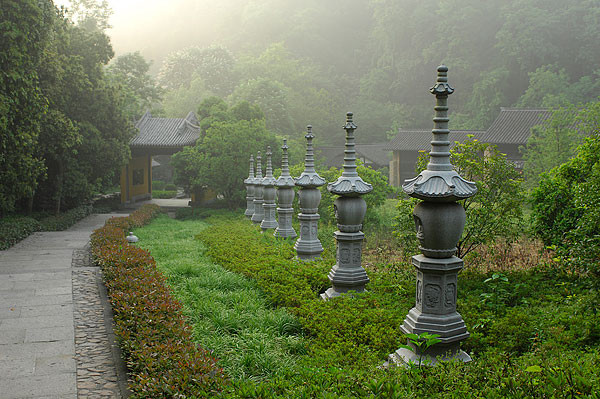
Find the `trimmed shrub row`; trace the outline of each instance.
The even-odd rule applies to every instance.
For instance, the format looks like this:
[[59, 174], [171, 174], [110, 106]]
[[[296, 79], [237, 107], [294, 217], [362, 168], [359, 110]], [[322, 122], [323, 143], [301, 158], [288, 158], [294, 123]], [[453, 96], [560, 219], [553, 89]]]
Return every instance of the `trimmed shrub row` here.
[[208, 397], [221, 391], [226, 382], [222, 369], [217, 366], [216, 361], [208, 352], [193, 343], [191, 328], [185, 323], [181, 304], [173, 298], [163, 275], [157, 270], [155, 262], [149, 252], [128, 244], [125, 238], [126, 232], [149, 222], [161, 209], [156, 205], [146, 205], [126, 217], [111, 218], [105, 225], [92, 234], [91, 243], [93, 257], [103, 270], [110, 301], [114, 311], [115, 333], [119, 338], [131, 377], [130, 388], [135, 398], [196, 397]]

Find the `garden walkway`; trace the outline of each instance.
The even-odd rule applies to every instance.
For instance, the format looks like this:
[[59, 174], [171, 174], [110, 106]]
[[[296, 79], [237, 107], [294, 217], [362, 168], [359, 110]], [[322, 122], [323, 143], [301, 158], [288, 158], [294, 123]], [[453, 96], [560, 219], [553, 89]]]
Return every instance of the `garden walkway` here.
[[112, 335], [112, 315], [106, 301], [106, 296], [99, 269], [91, 264], [89, 253], [89, 238], [92, 231], [102, 226], [108, 218], [119, 215], [113, 214], [99, 214], [87, 217], [66, 231], [36, 233], [7, 250], [0, 252], [0, 395], [1, 399], [24, 398], [45, 398], [49, 399], [78, 398], [121, 398], [126, 396], [126, 374]]

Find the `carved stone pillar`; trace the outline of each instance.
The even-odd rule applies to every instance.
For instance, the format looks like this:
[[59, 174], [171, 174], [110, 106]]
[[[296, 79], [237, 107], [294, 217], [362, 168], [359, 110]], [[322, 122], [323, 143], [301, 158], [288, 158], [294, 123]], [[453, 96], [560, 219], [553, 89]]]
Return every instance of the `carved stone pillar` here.
[[356, 164], [354, 131], [357, 127], [353, 122], [353, 114], [349, 111], [344, 128], [346, 132], [346, 140], [344, 160], [344, 170], [341, 177], [327, 187], [329, 192], [339, 196], [334, 203], [338, 230], [334, 233], [337, 248], [336, 263], [332, 268], [328, 276], [333, 286], [320, 296], [325, 300], [337, 297], [351, 290], [358, 293], [364, 291], [369, 279], [361, 264], [363, 239], [362, 224], [367, 208], [365, 201], [361, 196], [372, 191], [372, 186], [361, 179], [356, 170]]
[[251, 218], [251, 221], [256, 224], [261, 224], [264, 217], [263, 201], [264, 203], [263, 195], [262, 176], [261, 153], [259, 150], [256, 159], [257, 164], [256, 169], [256, 175], [254, 179], [254, 212]]
[[282, 159], [282, 171], [281, 175], [277, 180], [275, 184], [277, 191], [277, 196], [279, 207], [277, 208], [278, 218], [278, 226], [274, 234], [276, 237], [283, 238], [295, 238], [297, 235], [292, 226], [293, 207], [292, 206], [295, 194], [294, 189], [295, 183], [289, 172], [287, 139], [284, 139], [282, 148], [283, 152]]
[[298, 258], [302, 260], [309, 261], [319, 257], [324, 250], [318, 238], [318, 223], [320, 216], [318, 213], [318, 208], [321, 198], [319, 187], [325, 184], [325, 180], [317, 174], [314, 165], [314, 153], [312, 141], [314, 138], [312, 131], [312, 126], [308, 125], [306, 134], [307, 144], [305, 160], [305, 171], [296, 179], [295, 184], [300, 187], [299, 194], [299, 203], [301, 212], [298, 216], [300, 223], [300, 237], [296, 242], [294, 247], [296, 250]]
[[465, 210], [456, 201], [468, 198], [476, 194], [477, 190], [475, 183], [467, 181], [456, 172], [450, 162], [447, 98], [454, 90], [447, 82], [447, 74], [448, 68], [442, 65], [437, 70], [438, 74], [436, 84], [429, 91], [436, 96], [433, 136], [429, 165], [419, 176], [405, 181], [402, 187], [407, 194], [424, 201], [416, 206], [413, 213], [417, 235], [420, 245], [421, 254], [412, 257], [412, 262], [417, 270], [416, 295], [416, 305], [409, 312], [400, 328], [405, 333], [420, 334], [424, 332], [439, 335], [440, 342], [423, 351], [408, 341], [408, 345], [414, 350], [400, 348], [389, 356], [389, 363], [404, 364], [411, 362], [419, 363], [420, 359], [425, 364], [435, 364], [438, 359], [457, 359], [467, 362], [471, 360], [468, 354], [460, 349], [460, 342], [469, 337], [463, 318], [456, 310], [457, 288], [457, 273], [463, 266], [463, 261], [454, 255], [465, 224]]
[[245, 217], [251, 218], [254, 212], [254, 159], [252, 154], [250, 158], [249, 176], [244, 181], [247, 191], [246, 199], [247, 203], [247, 207], [245, 213]]
[[262, 179], [263, 195], [264, 202], [263, 203], [264, 215], [263, 220], [261, 223], [261, 228], [264, 232], [270, 229], [274, 229], [279, 226], [275, 217], [276, 206], [275, 201], [276, 193], [275, 184], [276, 180], [274, 179], [272, 171], [272, 154], [271, 147], [268, 145], [266, 154], [267, 158], [266, 176]]

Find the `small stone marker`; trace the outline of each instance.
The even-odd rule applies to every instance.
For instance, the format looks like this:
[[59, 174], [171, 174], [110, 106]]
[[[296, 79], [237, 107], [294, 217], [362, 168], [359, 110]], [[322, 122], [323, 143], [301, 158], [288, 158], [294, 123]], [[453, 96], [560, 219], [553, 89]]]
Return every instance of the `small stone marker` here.
[[299, 194], [299, 203], [301, 212], [298, 216], [300, 223], [300, 237], [296, 242], [294, 247], [296, 250], [298, 258], [305, 261], [317, 259], [324, 250], [318, 238], [318, 223], [320, 216], [318, 213], [318, 208], [321, 198], [321, 193], [318, 188], [326, 183], [324, 179], [318, 175], [314, 167], [314, 154], [312, 141], [314, 138], [312, 131], [312, 126], [308, 124], [306, 136], [307, 142], [305, 161], [305, 169], [301, 175], [295, 179], [295, 184], [300, 187]]
[[259, 150], [256, 159], [257, 164], [256, 169], [256, 175], [254, 179], [254, 212], [251, 218], [251, 221], [256, 224], [261, 224], [264, 216], [263, 201], [263, 187], [261, 183], [263, 178], [262, 173], [261, 157], [261, 153]]
[[249, 174], [248, 178], [244, 180], [246, 186], [247, 194], [246, 196], [247, 206], [245, 213], [245, 217], [251, 218], [254, 212], [254, 159], [252, 154], [250, 157], [250, 161]]
[[282, 158], [282, 171], [281, 175], [277, 180], [275, 184], [277, 191], [277, 196], [279, 207], [277, 208], [278, 218], [278, 226], [274, 234], [276, 237], [283, 238], [294, 238], [298, 235], [292, 226], [293, 207], [292, 206], [295, 194], [294, 189], [295, 183], [289, 172], [288, 151], [287, 140], [284, 138], [282, 149], [283, 153]]
[[139, 240], [139, 238], [132, 233], [134, 232], [129, 232], [129, 234], [126, 238], [127, 242], [130, 243], [137, 243]]
[[273, 176], [272, 169], [272, 154], [271, 147], [268, 145], [266, 154], [267, 158], [266, 176], [262, 179], [263, 195], [263, 203], [264, 215], [263, 220], [261, 223], [261, 229], [265, 232], [266, 230], [278, 228], [278, 224], [275, 218], [276, 206], [275, 201], [276, 193], [275, 184], [276, 180]]
[[410, 362], [433, 365], [440, 359], [457, 359], [467, 363], [472, 358], [460, 349], [460, 342], [469, 336], [464, 322], [460, 314], [456, 311], [457, 289], [457, 272], [463, 268], [463, 260], [455, 256], [456, 246], [462, 234], [466, 218], [464, 208], [455, 201], [468, 198], [476, 194], [477, 190], [475, 183], [467, 181], [456, 172], [450, 162], [447, 98], [454, 90], [447, 82], [447, 66], [438, 66], [437, 82], [430, 90], [436, 97], [433, 137], [429, 163], [426, 170], [413, 179], [406, 180], [402, 187], [407, 195], [423, 200], [413, 211], [417, 236], [422, 254], [413, 256], [411, 261], [417, 270], [416, 297], [416, 306], [410, 310], [400, 329], [405, 334], [411, 333], [419, 335], [425, 332], [438, 335], [441, 341], [424, 351], [409, 341], [408, 344], [413, 350], [401, 348], [389, 355], [389, 364], [406, 364]]
[[361, 179], [356, 170], [356, 164], [354, 130], [358, 127], [353, 123], [353, 113], [349, 112], [344, 127], [346, 131], [346, 138], [344, 162], [344, 170], [341, 177], [334, 182], [328, 184], [327, 190], [331, 193], [339, 196], [334, 203], [334, 207], [338, 230], [334, 233], [337, 248], [336, 263], [332, 268], [328, 276], [333, 286], [320, 296], [325, 300], [337, 297], [351, 290], [359, 293], [364, 291], [369, 279], [361, 264], [362, 254], [362, 243], [365, 235], [361, 230], [364, 217], [366, 213], [366, 203], [362, 196], [372, 191], [372, 186]]

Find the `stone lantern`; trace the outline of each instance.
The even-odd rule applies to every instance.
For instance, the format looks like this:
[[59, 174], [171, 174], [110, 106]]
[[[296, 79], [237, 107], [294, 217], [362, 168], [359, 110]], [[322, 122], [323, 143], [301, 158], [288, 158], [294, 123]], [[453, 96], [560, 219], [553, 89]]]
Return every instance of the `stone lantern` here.
[[256, 159], [257, 164], [256, 167], [256, 174], [254, 180], [254, 212], [251, 218], [251, 221], [256, 224], [261, 224], [264, 216], [263, 201], [263, 187], [261, 183], [263, 178], [262, 173], [261, 157], [261, 153], [259, 150]]
[[266, 154], [267, 158], [267, 164], [265, 177], [262, 179], [263, 195], [263, 204], [264, 216], [260, 226], [264, 233], [264, 231], [277, 228], [278, 224], [275, 218], [276, 206], [275, 202], [276, 194], [275, 184], [276, 182], [272, 172], [272, 154], [271, 147], [268, 145]]
[[467, 181], [456, 172], [450, 162], [447, 98], [455, 90], [448, 84], [447, 75], [448, 68], [442, 65], [437, 68], [437, 83], [429, 90], [436, 98], [432, 146], [430, 154], [430, 161], [426, 169], [415, 178], [406, 180], [402, 187], [406, 194], [424, 201], [416, 206], [413, 213], [421, 254], [412, 257], [412, 263], [417, 271], [416, 294], [416, 305], [409, 312], [400, 328], [404, 334], [412, 333], [418, 335], [425, 332], [439, 335], [440, 342], [423, 351], [409, 341], [408, 345], [414, 350], [400, 348], [389, 356], [390, 363], [403, 364], [411, 362], [434, 365], [438, 359], [456, 359], [466, 362], [472, 360], [460, 347], [460, 342], [466, 339], [469, 335], [461, 315], [456, 311], [457, 291], [457, 272], [463, 268], [463, 260], [455, 256], [456, 246], [462, 234], [466, 218], [464, 208], [456, 201], [468, 198], [476, 194], [477, 190], [475, 183]]
[[246, 199], [247, 203], [247, 207], [245, 213], [245, 217], [251, 218], [254, 212], [254, 159], [252, 154], [250, 158], [249, 176], [244, 181], [247, 191]]
[[294, 247], [296, 250], [298, 258], [305, 261], [309, 261], [318, 258], [323, 251], [323, 248], [318, 238], [318, 223], [320, 216], [318, 213], [318, 208], [321, 198], [319, 187], [325, 184], [325, 180], [317, 174], [314, 165], [314, 154], [312, 141], [314, 138], [312, 131], [312, 126], [308, 124], [306, 136], [307, 144], [305, 160], [305, 169], [301, 175], [295, 179], [295, 184], [300, 187], [299, 194], [299, 204], [301, 213], [298, 216], [300, 223], [300, 237], [296, 242]]
[[279, 207], [277, 208], [278, 218], [278, 226], [274, 234], [276, 237], [285, 238], [295, 238], [297, 235], [292, 226], [293, 207], [292, 206], [295, 194], [294, 189], [295, 183], [289, 172], [287, 139], [284, 139], [282, 148], [283, 152], [282, 159], [282, 171], [281, 175], [277, 180], [275, 184], [277, 191], [277, 196]]
[[341, 177], [334, 182], [328, 184], [327, 190], [331, 193], [339, 196], [334, 203], [335, 214], [338, 230], [334, 233], [337, 248], [335, 264], [327, 276], [333, 285], [320, 296], [325, 300], [337, 297], [351, 290], [359, 293], [364, 291], [369, 279], [364, 269], [361, 265], [362, 253], [362, 243], [365, 235], [361, 230], [364, 217], [366, 213], [366, 203], [362, 196], [372, 191], [372, 186], [361, 179], [357, 172], [354, 131], [357, 127], [353, 122], [353, 113], [349, 112], [344, 128], [346, 132], [346, 140], [344, 156], [344, 170]]

